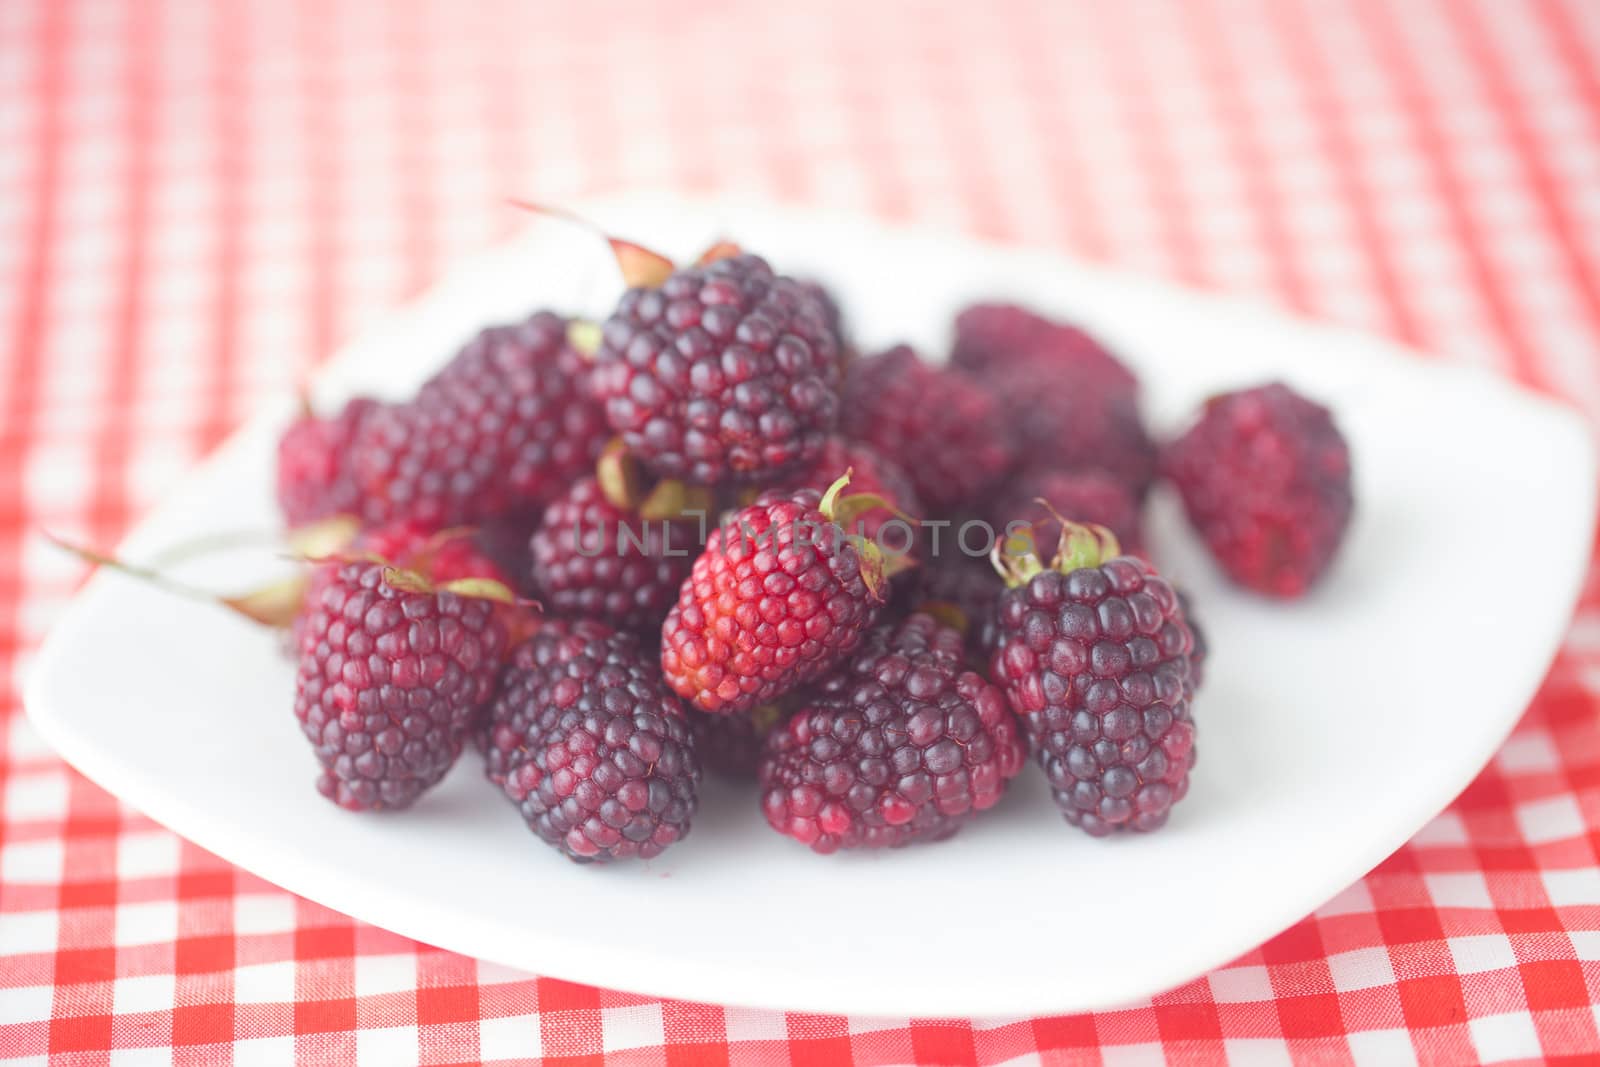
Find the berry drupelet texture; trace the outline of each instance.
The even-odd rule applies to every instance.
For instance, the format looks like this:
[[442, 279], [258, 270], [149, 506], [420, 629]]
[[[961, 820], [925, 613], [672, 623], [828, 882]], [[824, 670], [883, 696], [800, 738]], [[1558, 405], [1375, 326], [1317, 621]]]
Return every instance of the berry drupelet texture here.
[[676, 598], [700, 547], [700, 519], [690, 518], [674, 521], [642, 518], [637, 512], [610, 502], [595, 478], [586, 476], [548, 507], [531, 541], [532, 575], [545, 607], [559, 614], [599, 619], [625, 630], [659, 625]]
[[1192, 637], [1173, 587], [1141, 560], [1123, 555], [1087, 566], [1039, 571], [1002, 595], [999, 612], [1000, 645], [993, 658], [991, 677], [1004, 688], [1067, 821], [1098, 837], [1118, 830], [1151, 831], [1163, 826], [1173, 805], [1185, 795], [1194, 758]]
[[1163, 470], [1181, 495], [1189, 519], [1225, 572], [1238, 584], [1261, 593], [1287, 598], [1304, 595], [1328, 569], [1342, 540], [1352, 513], [1351, 459], [1348, 447], [1327, 409], [1281, 384], [1276, 383], [1212, 398], [1192, 428], [1164, 449]]
[[[291, 625], [292, 647], [297, 649], [311, 613], [320, 603], [324, 588], [338, 581], [343, 567], [342, 558], [372, 557], [394, 566], [414, 571], [439, 584], [465, 579], [488, 579], [510, 588], [514, 587], [505, 572], [483, 547], [476, 533], [462, 529], [440, 532], [417, 522], [399, 522], [361, 530], [341, 556], [314, 565], [307, 576], [302, 610]], [[503, 616], [511, 609], [497, 606]]]
[[360, 491], [352, 472], [349, 457], [351, 448], [365, 422], [380, 405], [375, 399], [359, 397], [350, 401], [337, 415], [324, 418], [307, 413], [290, 425], [280, 439], [277, 456], [277, 499], [286, 521], [291, 527], [339, 514], [357, 514], [361, 507]]
[[664, 688], [656, 669], [642, 656], [637, 639], [592, 621], [550, 621], [514, 650], [490, 712], [485, 741], [487, 774], [517, 807], [530, 828], [542, 839], [579, 863], [654, 857], [687, 834], [696, 806], [701, 773], [684, 711]]
[[408, 402], [381, 409], [366, 421], [354, 447], [353, 461], [364, 518], [370, 524], [408, 518], [441, 527], [497, 517], [537, 512], [590, 469], [608, 437], [601, 408], [589, 395], [587, 360], [567, 340], [568, 320], [549, 312], [539, 312], [519, 324], [487, 328], [472, 340]]
[[841, 345], [823, 304], [807, 286], [776, 273], [758, 256], [743, 254], [677, 270], [658, 288], [630, 288], [605, 324], [595, 360], [593, 387], [613, 428], [637, 457], [657, 475], [699, 485], [768, 483], [813, 461], [837, 421], [841, 372]]
[[738, 513], [710, 535], [663, 626], [661, 660], [667, 682], [677, 694], [703, 711], [732, 715], [770, 702], [826, 671], [854, 649], [877, 615], [882, 597], [881, 561], [872, 559], [874, 549], [843, 535], [814, 489], [789, 494], [772, 492]]
[[962, 633], [923, 613], [874, 629], [846, 665], [822, 682], [804, 705], [769, 737], [759, 771], [763, 811], [771, 827], [823, 854], [843, 849], [895, 847], [947, 837], [975, 814], [994, 805], [1025, 762], [1025, 749], [1016, 723], [999, 689], [965, 666]]
[[995, 398], [971, 379], [922, 361], [912, 349], [903, 345], [856, 362], [848, 374], [841, 423], [842, 434], [871, 445], [906, 472], [920, 501], [935, 513], [943, 514], [979, 499], [1012, 464], [1009, 431]]
[[340, 563], [321, 585], [300, 629], [295, 712], [324, 769], [318, 788], [341, 806], [355, 811], [405, 808], [444, 776], [454, 763], [475, 717], [491, 695], [507, 638], [494, 602], [447, 592], [410, 592], [391, 584], [381, 563]]

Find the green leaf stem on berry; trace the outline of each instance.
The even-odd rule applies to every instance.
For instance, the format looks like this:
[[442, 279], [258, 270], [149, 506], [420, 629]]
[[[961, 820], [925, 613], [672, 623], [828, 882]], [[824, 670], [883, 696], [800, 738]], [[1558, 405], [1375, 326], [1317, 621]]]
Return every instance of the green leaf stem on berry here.
[[[1032, 578], [1048, 570], [1069, 574], [1076, 570], [1095, 567], [1121, 554], [1120, 544], [1114, 534], [1104, 526], [1071, 522], [1056, 514], [1061, 530], [1054, 554], [1047, 560], [1040, 551], [1032, 524], [1025, 524], [1008, 531], [1006, 536], [997, 540], [991, 552], [991, 561], [998, 574], [1013, 588], [1027, 584]], [[1049, 503], [1042, 499], [1038, 502], [1054, 513]]]
[[879, 495], [866, 493], [840, 496], [851, 480], [854, 471], [852, 467], [832, 483], [824, 494], [819, 505], [821, 514], [840, 529], [845, 540], [855, 546], [861, 559], [860, 567], [862, 578], [870, 594], [880, 602], [886, 601], [890, 578], [915, 566], [917, 562], [907, 553], [886, 553], [881, 546], [859, 532], [853, 534], [850, 529], [865, 512], [881, 508], [889, 510], [904, 520], [915, 525], [918, 521]]

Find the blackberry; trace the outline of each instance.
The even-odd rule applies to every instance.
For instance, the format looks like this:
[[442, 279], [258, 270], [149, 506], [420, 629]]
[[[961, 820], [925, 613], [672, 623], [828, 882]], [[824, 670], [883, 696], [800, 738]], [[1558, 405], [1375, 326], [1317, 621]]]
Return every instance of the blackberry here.
[[977, 384], [954, 372], [924, 363], [909, 346], [902, 345], [856, 362], [849, 371], [841, 420], [841, 433], [874, 447], [905, 470], [918, 497], [932, 512], [943, 514], [980, 498], [1009, 467], [1013, 458], [1007, 429], [995, 399]]
[[925, 614], [914, 614], [903, 621], [874, 628], [846, 665], [821, 683], [807, 702], [769, 737], [759, 771], [763, 811], [771, 827], [823, 854], [842, 848], [883, 848], [948, 837], [973, 815], [994, 805], [1025, 762], [1025, 749], [1001, 691], [965, 666], [962, 634]]
[[353, 477], [349, 461], [350, 449], [367, 419], [381, 405], [373, 398], [359, 397], [352, 400], [335, 416], [321, 418], [307, 411], [287, 429], [279, 440], [277, 455], [277, 499], [286, 521], [292, 527], [340, 514], [356, 514], [361, 508], [360, 491]]
[[608, 436], [600, 408], [589, 396], [587, 361], [567, 340], [568, 321], [550, 312], [539, 312], [519, 324], [484, 329], [407, 403], [381, 409], [366, 421], [353, 449], [352, 462], [361, 497], [362, 517], [371, 524], [411, 519], [440, 527], [538, 511], [592, 466]]
[[1304, 595], [1330, 567], [1354, 511], [1350, 450], [1327, 409], [1278, 382], [1208, 400], [1196, 424], [1164, 450], [1163, 471], [1180, 493], [1190, 521], [1224, 571], [1238, 584], [1258, 592], [1290, 599]]
[[684, 712], [666, 690], [653, 666], [641, 655], [637, 639], [592, 621], [550, 621], [514, 650], [490, 712], [485, 742], [487, 775], [518, 808], [528, 825], [540, 838], [577, 862], [601, 862], [629, 858], [650, 859], [687, 835], [696, 806], [701, 772]]
[[1001, 412], [1015, 439], [1019, 465], [1067, 471], [1100, 470], [1120, 480], [1136, 496], [1141, 498], [1156, 475], [1158, 452], [1141, 419], [1136, 393], [1126, 389], [1121, 381], [1093, 378], [1039, 359], [1025, 365], [997, 372], [983, 381], [998, 400]]
[[967, 308], [957, 316], [951, 365], [982, 380], [1014, 370], [1055, 370], [1068, 375], [1074, 380], [1095, 383], [1102, 394], [1136, 396], [1138, 389], [1137, 377], [1090, 334], [1070, 324], [1059, 323], [1012, 304], [979, 304]]
[[848, 479], [840, 478], [824, 496], [813, 490], [768, 493], [711, 533], [663, 626], [661, 660], [667, 683], [681, 697], [702, 711], [732, 714], [771, 702], [825, 672], [856, 647], [864, 630], [874, 621], [886, 592], [886, 563], [876, 546], [841, 533], [855, 524], [848, 514], [853, 498], [837, 496]]
[[1012, 433], [1020, 465], [1059, 470], [1101, 469], [1122, 481], [1137, 496], [1142, 496], [1156, 473], [1157, 453], [1139, 414], [1139, 383], [1134, 373], [1091, 335], [1072, 325], [1058, 323], [1011, 305], [976, 305], [958, 315], [951, 363], [993, 392]]
[[589, 476], [578, 481], [548, 508], [530, 544], [533, 578], [546, 607], [560, 614], [600, 619], [624, 630], [660, 625], [689, 572], [700, 545], [700, 530], [706, 514], [674, 520], [661, 516], [643, 516], [623, 491], [608, 496], [600, 481]]
[[1140, 558], [1120, 555], [1114, 537], [1102, 529], [1067, 524], [1057, 556], [1046, 564], [1034, 553], [997, 554], [1009, 586], [998, 607], [1000, 641], [990, 671], [1021, 720], [1066, 821], [1097, 837], [1118, 830], [1153, 831], [1164, 824], [1172, 806], [1184, 797], [1194, 759], [1192, 635], [1173, 587]]
[[630, 288], [604, 326], [595, 359], [593, 389], [613, 429], [640, 460], [657, 475], [699, 485], [768, 483], [815, 460], [837, 419], [841, 364], [840, 343], [823, 304], [802, 284], [775, 273], [761, 257], [739, 254], [674, 271], [658, 288]]
[[473, 719], [491, 695], [507, 636], [494, 602], [441, 589], [418, 592], [416, 577], [370, 561], [335, 564], [309, 607], [300, 635], [295, 713], [323, 768], [318, 789], [341, 806], [355, 811], [405, 808], [443, 777], [456, 760]]
[[[421, 574], [434, 583], [445, 584], [465, 579], [486, 579], [511, 589], [512, 584], [506, 574], [484, 549], [476, 535], [464, 529], [437, 531], [418, 523], [402, 522], [361, 530], [341, 555], [313, 565], [306, 579], [302, 609], [291, 623], [291, 648], [299, 650], [311, 612], [321, 603], [324, 588], [340, 580], [344, 558], [372, 557], [399, 568]], [[503, 605], [502, 616], [510, 614], [516, 609]]]

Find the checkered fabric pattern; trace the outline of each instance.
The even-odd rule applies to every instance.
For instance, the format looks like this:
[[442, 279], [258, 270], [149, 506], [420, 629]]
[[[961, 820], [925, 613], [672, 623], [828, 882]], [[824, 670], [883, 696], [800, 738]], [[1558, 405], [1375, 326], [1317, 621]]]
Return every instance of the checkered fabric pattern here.
[[[82, 573], [34, 536], [44, 526], [107, 544], [268, 393], [288, 389], [335, 344], [522, 220], [502, 206], [510, 193], [559, 201], [630, 186], [766, 195], [1055, 247], [1095, 260], [1246, 294], [1406, 340], [1441, 358], [1488, 365], [1600, 416], [1600, 10], [1591, 1], [1143, 0], [1120, 4], [884, 2], [602, 4], [8, 0], [0, 8], [0, 661], [14, 683]], [[414, 943], [294, 897], [178, 839], [69, 770], [31, 733], [8, 686], [0, 735], [0, 1061], [55, 1064], [234, 1063], [934, 1064], [1207, 1062], [1337, 1064], [1529, 1062], [1600, 1055], [1600, 580], [1592, 577], [1557, 664], [1513, 737], [1468, 792], [1379, 868], [1284, 934], [1216, 973], [1126, 1010], [1056, 1018], [922, 1022], [730, 1009], [603, 991], [501, 969]]]

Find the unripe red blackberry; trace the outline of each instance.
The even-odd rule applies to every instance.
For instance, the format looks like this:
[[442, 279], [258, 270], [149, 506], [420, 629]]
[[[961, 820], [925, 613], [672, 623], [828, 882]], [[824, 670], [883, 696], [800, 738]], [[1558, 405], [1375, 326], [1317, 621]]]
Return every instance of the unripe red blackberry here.
[[897, 464], [910, 478], [919, 500], [934, 512], [942, 514], [980, 499], [1009, 468], [1013, 458], [1008, 427], [994, 398], [983, 388], [958, 373], [923, 362], [910, 347], [902, 345], [856, 362], [849, 371], [840, 426], [843, 435], [868, 443]]
[[316, 602], [309, 607], [300, 636], [295, 712], [324, 769], [318, 788], [341, 806], [354, 810], [403, 809], [442, 778], [457, 758], [469, 727], [492, 693], [506, 641], [506, 630], [491, 600], [428, 586], [418, 575], [365, 561], [340, 564], [320, 585]]
[[925, 614], [914, 614], [903, 621], [875, 627], [845, 665], [819, 684], [805, 703], [769, 737], [759, 772], [764, 813], [771, 827], [825, 854], [844, 848], [882, 848], [947, 837], [974, 815], [995, 803], [1026, 760], [1017, 725], [999, 689], [966, 667], [962, 633]]
[[484, 329], [408, 402], [383, 408], [365, 421], [351, 459], [361, 498], [362, 516], [369, 524], [411, 519], [440, 527], [538, 511], [592, 466], [608, 436], [600, 408], [590, 396], [588, 360], [567, 341], [568, 320], [549, 312], [539, 312], [519, 324]]
[[758, 255], [736, 254], [673, 271], [658, 287], [629, 288], [604, 326], [594, 361], [593, 389], [612, 427], [634, 455], [657, 475], [698, 485], [769, 483], [814, 461], [837, 421], [841, 366], [841, 346], [823, 305], [805, 285], [777, 274]]
[[1010, 587], [1002, 596], [999, 611], [1000, 643], [990, 673], [1022, 720], [1036, 757], [1046, 773], [1056, 801], [1068, 821], [1097, 836], [1119, 830], [1152, 831], [1164, 825], [1171, 807], [1185, 795], [1194, 758], [1192, 635], [1173, 587], [1141, 558], [1119, 555], [1115, 539], [1106, 530], [1067, 524], [1057, 555], [1047, 562], [1014, 543], [996, 553]]
[[485, 744], [488, 777], [500, 786], [538, 836], [577, 862], [600, 862], [628, 858], [652, 858], [689, 833], [701, 774], [684, 711], [663, 687], [657, 670], [641, 654], [637, 639], [596, 622], [552, 620], [514, 650], [490, 712]]
[[1301, 596], [1329, 569], [1354, 510], [1350, 452], [1328, 409], [1278, 383], [1218, 396], [1207, 402], [1196, 424], [1164, 450], [1163, 471], [1181, 494], [1189, 519], [1225, 572], [1237, 583], [1258, 592], [1289, 598]]
[[843, 532], [854, 527], [853, 504], [877, 502], [873, 497], [838, 497], [847, 479], [841, 477], [825, 495], [812, 490], [768, 493], [711, 533], [662, 629], [662, 670], [671, 689], [702, 711], [731, 714], [769, 703], [829, 669], [856, 647], [887, 593], [887, 562], [874, 544]]

